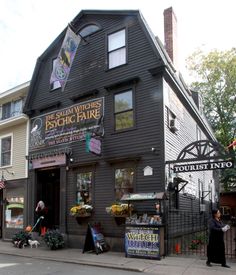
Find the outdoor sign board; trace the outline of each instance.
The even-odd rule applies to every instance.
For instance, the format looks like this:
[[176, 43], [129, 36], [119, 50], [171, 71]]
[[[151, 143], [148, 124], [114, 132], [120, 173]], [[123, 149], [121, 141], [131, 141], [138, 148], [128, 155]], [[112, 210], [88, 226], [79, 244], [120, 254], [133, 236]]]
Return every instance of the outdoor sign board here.
[[104, 114], [104, 98], [99, 98], [91, 100], [82, 103], [73, 105], [69, 107], [42, 115], [31, 119], [30, 122], [30, 143], [29, 141], [30, 151], [35, 150], [50, 146], [58, 145], [77, 141], [84, 140], [87, 130], [91, 131], [99, 127], [98, 122]]
[[60, 154], [62, 155], [51, 156], [42, 158], [34, 159], [32, 161], [32, 169], [34, 169], [46, 167], [58, 165], [62, 165], [66, 163], [66, 159], [65, 154]]
[[174, 173], [190, 172], [199, 171], [210, 170], [223, 169], [230, 168], [234, 168], [234, 162], [231, 160], [224, 160], [226, 161], [208, 162], [201, 163], [189, 164], [175, 165], [174, 168]]
[[108, 246], [105, 240], [104, 236], [101, 231], [101, 225], [99, 223], [92, 225], [88, 224], [87, 232], [85, 240], [84, 248], [83, 249], [83, 253], [87, 251], [95, 251], [96, 253], [97, 254], [102, 253], [108, 250]]
[[159, 227], [151, 226], [144, 226], [132, 225], [128, 226], [127, 224], [125, 231], [125, 252], [126, 256], [145, 258], [160, 259], [160, 234]]

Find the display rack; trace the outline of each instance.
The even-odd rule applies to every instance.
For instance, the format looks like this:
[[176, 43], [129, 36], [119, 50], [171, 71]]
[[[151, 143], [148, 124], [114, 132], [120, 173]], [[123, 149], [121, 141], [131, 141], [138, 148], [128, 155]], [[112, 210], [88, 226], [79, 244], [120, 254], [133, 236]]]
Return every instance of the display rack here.
[[148, 213], [135, 213], [126, 218], [125, 231], [125, 257], [134, 257], [143, 258], [156, 259], [160, 260], [164, 253], [164, 229], [165, 225], [163, 221], [164, 211], [165, 207], [164, 206], [165, 200], [168, 198], [164, 192], [155, 193], [157, 192], [153, 192], [151, 193], [139, 193], [125, 194], [121, 199], [122, 202], [126, 202], [129, 204], [137, 202], [148, 201], [154, 201], [156, 206], [153, 206], [153, 211], [150, 207], [150, 211], [144, 211]]

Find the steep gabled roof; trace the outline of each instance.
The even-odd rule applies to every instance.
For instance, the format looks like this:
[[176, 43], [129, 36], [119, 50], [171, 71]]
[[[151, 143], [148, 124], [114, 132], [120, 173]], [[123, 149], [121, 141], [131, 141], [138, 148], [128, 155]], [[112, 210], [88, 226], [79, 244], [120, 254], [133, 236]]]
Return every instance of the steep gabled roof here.
[[[175, 86], [178, 90], [180, 96], [192, 110], [196, 119], [198, 119], [205, 129], [207, 129], [209, 136], [213, 139], [215, 139], [214, 135], [208, 124], [206, 120], [201, 117], [199, 113], [195, 103], [191, 96], [189, 96], [189, 91], [183, 83], [183, 81], [177, 74], [172, 62], [159, 38], [154, 36], [146, 21], [143, 16], [139, 10], [83, 10], [69, 23], [75, 28], [73, 29], [78, 30], [78, 24], [83, 16], [90, 15], [97, 15], [132, 16], [136, 16], [142, 28], [154, 51], [162, 59], [158, 63], [156, 68], [153, 68], [153, 72], [160, 72], [165, 73]], [[67, 26], [43, 53], [38, 59], [35, 67], [27, 99], [25, 105], [24, 113], [29, 113], [30, 101], [33, 95], [34, 89], [38, 74], [41, 68], [42, 62], [47, 56], [51, 51], [55, 47], [60, 43], [61, 43], [65, 35]]]

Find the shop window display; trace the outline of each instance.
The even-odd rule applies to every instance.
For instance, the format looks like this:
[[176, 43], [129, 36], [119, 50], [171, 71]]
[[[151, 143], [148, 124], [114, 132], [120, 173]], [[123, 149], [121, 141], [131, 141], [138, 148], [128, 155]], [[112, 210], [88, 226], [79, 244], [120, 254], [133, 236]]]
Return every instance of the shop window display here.
[[19, 196], [20, 197], [7, 197], [6, 200], [5, 218], [5, 222], [6, 228], [19, 228], [19, 229], [23, 228], [24, 221], [24, 217], [23, 213], [24, 209], [24, 198]]
[[132, 193], [133, 191], [134, 170], [134, 169], [135, 168], [121, 168], [115, 170], [115, 194], [116, 200], [120, 200], [123, 195], [128, 193]]
[[92, 182], [92, 172], [86, 172], [84, 173], [78, 173], [77, 176], [77, 203], [80, 204], [92, 204], [91, 192]]

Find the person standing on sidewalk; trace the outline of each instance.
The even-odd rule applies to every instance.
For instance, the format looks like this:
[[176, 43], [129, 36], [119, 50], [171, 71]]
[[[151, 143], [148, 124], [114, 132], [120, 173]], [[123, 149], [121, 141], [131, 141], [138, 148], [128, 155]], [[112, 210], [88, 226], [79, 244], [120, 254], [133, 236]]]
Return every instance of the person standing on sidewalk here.
[[230, 268], [231, 267], [226, 264], [225, 254], [224, 233], [225, 232], [230, 228], [229, 225], [224, 225], [221, 221], [220, 219], [221, 215], [220, 211], [217, 209], [213, 209], [212, 212], [212, 217], [209, 221], [209, 240], [207, 248], [207, 263], [206, 261], [207, 266], [212, 266], [211, 262], [212, 263], [217, 263], [222, 265], [222, 267]]
[[48, 224], [48, 208], [46, 207], [44, 202], [43, 201], [39, 201], [37, 204], [35, 211], [36, 211], [38, 218], [42, 217], [42, 219], [40, 219], [39, 228], [39, 235], [44, 236], [47, 230]]

